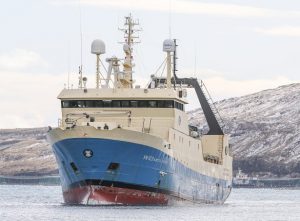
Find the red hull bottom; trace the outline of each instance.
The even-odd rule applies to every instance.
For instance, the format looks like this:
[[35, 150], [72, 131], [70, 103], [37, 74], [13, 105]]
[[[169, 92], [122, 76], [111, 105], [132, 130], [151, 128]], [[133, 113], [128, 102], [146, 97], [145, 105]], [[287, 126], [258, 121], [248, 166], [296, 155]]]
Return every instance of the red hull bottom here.
[[111, 187], [88, 185], [89, 186], [77, 187], [73, 188], [63, 192], [64, 201], [68, 204], [105, 204], [135, 205], [168, 205], [168, 196], [165, 194], [131, 189]]

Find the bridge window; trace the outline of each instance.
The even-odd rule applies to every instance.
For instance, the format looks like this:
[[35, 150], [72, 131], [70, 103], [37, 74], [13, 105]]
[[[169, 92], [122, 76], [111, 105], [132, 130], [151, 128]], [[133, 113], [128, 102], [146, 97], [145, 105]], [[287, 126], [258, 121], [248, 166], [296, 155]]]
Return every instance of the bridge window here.
[[128, 107], [135, 108], [175, 108], [183, 111], [184, 110], [184, 106], [183, 104], [176, 101], [170, 100], [65, 100], [61, 102], [61, 107], [64, 108], [122, 108], [120, 107], [126, 108], [130, 108]]
[[78, 101], [77, 104], [78, 104], [78, 108], [84, 108], [85, 106], [85, 101]]
[[165, 105], [163, 100], [159, 100], [158, 102], [157, 100], [157, 107], [160, 108], [164, 108], [164, 104]]
[[166, 100], [165, 103], [165, 107], [168, 108], [173, 108], [174, 106], [174, 101]]
[[111, 105], [112, 101], [110, 100], [103, 100], [103, 107], [111, 107]]
[[130, 107], [138, 107], [138, 101], [130, 101]]
[[114, 100], [116, 101], [112, 101], [112, 107], [121, 107], [121, 101], [120, 101]]
[[103, 107], [104, 105], [102, 100], [99, 100], [95, 101], [95, 107]]
[[175, 108], [180, 110], [184, 110], [184, 105], [182, 103], [176, 102], [175, 103]]
[[91, 101], [90, 99], [90, 101], [88, 100], [86, 101], [85, 102], [85, 106], [88, 108], [95, 107], [95, 101]]
[[121, 101], [122, 108], [123, 107], [130, 107], [130, 105], [129, 101], [125, 100]]
[[139, 102], [138, 100], [138, 107], [147, 107], [148, 105], [148, 101], [144, 100], [140, 100]]
[[149, 107], [153, 108], [157, 107], [157, 102], [155, 101], [149, 101]]
[[62, 108], [69, 108], [70, 106], [70, 101], [62, 101], [61, 104]]

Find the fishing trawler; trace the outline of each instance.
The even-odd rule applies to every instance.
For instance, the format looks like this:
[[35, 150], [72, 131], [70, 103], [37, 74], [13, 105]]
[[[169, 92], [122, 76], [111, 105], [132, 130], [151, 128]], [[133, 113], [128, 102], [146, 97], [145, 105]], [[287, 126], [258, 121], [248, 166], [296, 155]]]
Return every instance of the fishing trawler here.
[[[133, 47], [136, 42], [138, 23], [129, 16], [125, 18], [124, 36], [125, 40], [123, 46], [125, 58], [121, 59], [114, 57], [107, 58], [108, 66], [106, 76], [102, 75], [100, 68], [101, 61], [100, 56], [105, 53], [105, 43], [100, 40], [92, 41], [91, 52], [96, 55], [96, 88], [86, 88], [87, 78], [82, 76], [82, 70], [79, 71], [79, 85], [78, 89], [67, 88], [62, 90], [58, 97], [61, 101], [62, 117], [57, 128], [49, 129], [47, 136], [57, 160], [63, 195], [66, 204], [110, 204], [133, 205], [167, 205], [180, 201], [199, 203], [223, 203], [230, 194], [232, 187], [232, 156], [228, 141], [228, 135], [224, 134], [218, 113], [210, 99], [203, 82], [193, 78], [179, 78], [176, 73], [176, 40], [168, 39], [163, 42], [163, 50], [166, 54], [165, 64], [167, 69], [165, 78], [152, 75], [148, 85], [144, 88], [134, 84], [133, 75]], [[185, 108], [188, 88], [194, 88], [197, 95], [209, 128], [206, 134], [199, 133], [197, 127], [189, 125], [188, 118]]]
[[256, 177], [252, 178], [254, 177], [249, 177], [245, 172], [244, 174], [240, 168], [238, 168], [238, 172], [236, 174], [234, 178], [233, 176], [233, 187], [254, 187], [256, 183], [252, 182], [253, 180], [257, 181], [257, 178]]

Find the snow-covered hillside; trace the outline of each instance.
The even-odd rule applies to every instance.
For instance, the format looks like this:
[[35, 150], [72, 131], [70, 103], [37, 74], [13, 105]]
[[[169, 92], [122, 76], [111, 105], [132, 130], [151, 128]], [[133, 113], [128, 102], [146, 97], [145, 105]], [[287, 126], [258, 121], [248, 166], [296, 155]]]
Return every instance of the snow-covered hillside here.
[[45, 137], [47, 129], [45, 128], [35, 128], [31, 129], [10, 129], [0, 130], [0, 175], [40, 175], [57, 174], [57, 169], [55, 159], [49, 144], [47, 142]]
[[[215, 103], [223, 119], [226, 126], [226, 133], [231, 135], [230, 143], [232, 144], [235, 159], [234, 168], [240, 167], [246, 172], [271, 172], [278, 175], [284, 175], [294, 173], [300, 173], [300, 88], [300, 84], [290, 84], [273, 89], [265, 90], [260, 92], [245, 96], [227, 99]], [[190, 112], [190, 119], [191, 123], [198, 126], [204, 130], [207, 130], [201, 109]]]
[[[232, 146], [234, 154], [234, 169], [241, 168], [244, 172], [263, 175], [294, 176], [300, 176], [300, 84], [291, 84], [245, 96], [223, 100], [216, 103], [218, 109], [225, 122], [226, 128], [226, 132], [231, 135], [230, 142]], [[0, 130], [0, 174], [6, 175], [37, 174], [52, 174], [57, 173], [56, 163], [50, 147], [45, 139], [46, 128]], [[191, 124], [197, 125], [205, 131], [207, 129], [201, 108], [193, 111], [189, 112]]]

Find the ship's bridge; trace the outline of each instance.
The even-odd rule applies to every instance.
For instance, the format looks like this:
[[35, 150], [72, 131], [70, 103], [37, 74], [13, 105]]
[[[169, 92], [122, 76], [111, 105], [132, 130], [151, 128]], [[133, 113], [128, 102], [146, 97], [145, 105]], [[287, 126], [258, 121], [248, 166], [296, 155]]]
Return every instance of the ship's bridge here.
[[149, 133], [165, 138], [168, 137], [169, 128], [174, 128], [186, 134], [189, 134], [187, 114], [184, 111], [184, 106], [187, 102], [185, 95], [181, 89], [165, 88], [144, 89], [140, 88], [103, 88], [99, 89], [65, 89], [57, 96], [61, 100], [62, 114], [61, 128], [68, 129], [78, 126], [93, 126], [98, 129], [108, 129], [121, 128]]

